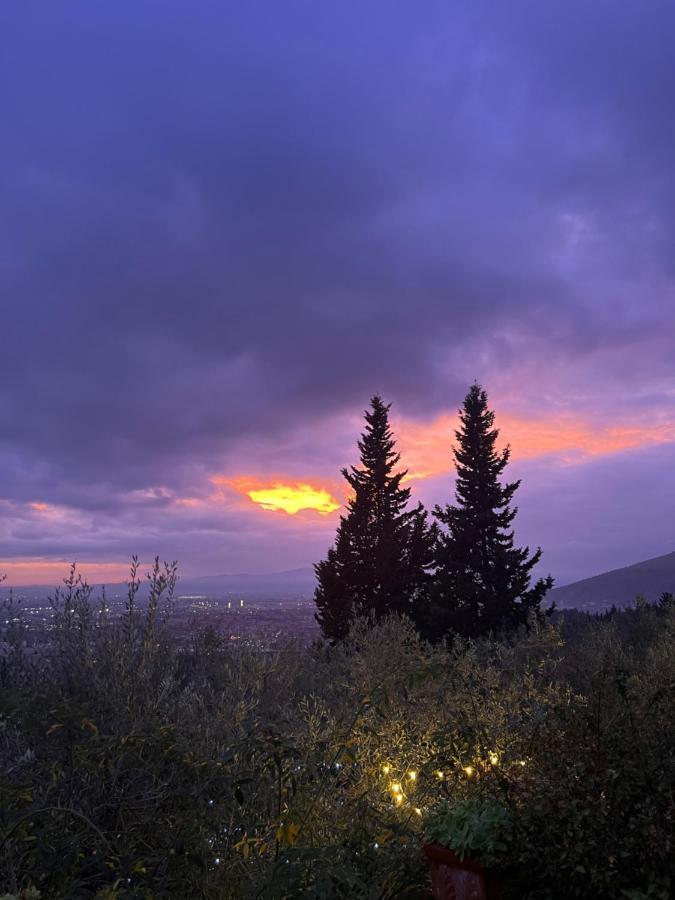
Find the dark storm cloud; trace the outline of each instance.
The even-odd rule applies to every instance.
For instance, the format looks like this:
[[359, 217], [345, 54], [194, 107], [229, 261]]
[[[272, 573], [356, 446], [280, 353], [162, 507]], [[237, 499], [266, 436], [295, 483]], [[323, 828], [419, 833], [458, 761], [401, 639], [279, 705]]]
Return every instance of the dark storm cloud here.
[[[3, 348], [0, 358], [0, 496], [19, 503], [39, 500], [118, 518], [133, 509], [133, 491], [166, 484], [176, 495], [194, 493], [196, 483], [235, 461], [243, 441], [261, 459], [297, 429], [332, 429], [332, 416], [359, 410], [370, 393], [379, 389], [409, 417], [456, 407], [470, 377], [505, 385], [509, 371], [568, 367], [576, 401], [598, 412], [579, 384], [600, 383], [619, 416], [635, 405], [662, 405], [672, 386], [672, 352], [662, 338], [675, 324], [672, 277], [674, 173], [673, 162], [674, 9], [666, 3], [371, 4], [71, 3], [65, 5], [25, 2], [0, 9], [0, 90], [4, 122], [0, 154], [0, 278]], [[632, 391], [625, 392], [625, 373], [604, 364], [632, 350]], [[521, 404], [536, 404], [536, 387], [518, 389]]]

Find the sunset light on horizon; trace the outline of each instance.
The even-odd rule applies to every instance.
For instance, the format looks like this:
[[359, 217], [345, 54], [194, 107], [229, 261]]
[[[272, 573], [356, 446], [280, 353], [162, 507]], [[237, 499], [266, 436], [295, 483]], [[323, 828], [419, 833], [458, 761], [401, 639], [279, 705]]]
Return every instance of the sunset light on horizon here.
[[[131, 560], [116, 562], [79, 562], [75, 559], [47, 560], [0, 560], [0, 575], [6, 575], [6, 585], [13, 588], [34, 585], [43, 585], [53, 587], [61, 586], [63, 582], [68, 576], [72, 565], [76, 564], [76, 572], [90, 584], [111, 584], [125, 583], [129, 577]], [[149, 568], [151, 559], [144, 564], [144, 570]]]
[[[347, 499], [348, 487], [336, 470], [327, 468], [323, 478], [299, 478], [297, 474], [248, 476], [220, 474], [210, 476], [206, 485], [193, 484], [195, 496], [175, 496], [165, 487], [150, 487], [134, 491], [138, 502], [160, 504], [164, 516], [174, 517], [178, 524], [183, 517], [213, 517], [230, 508], [247, 509], [251, 520], [264, 524], [270, 513], [285, 513], [278, 521], [278, 535], [283, 536], [285, 518], [289, 526], [311, 534], [319, 518], [335, 522]], [[500, 431], [499, 446], [510, 445], [515, 463], [550, 459], [566, 466], [583, 467], [588, 460], [619, 457], [624, 453], [675, 442], [675, 424], [666, 420], [649, 425], [637, 419], [623, 424], [597, 426], [591, 421], [569, 415], [525, 416], [506, 410], [497, 414], [495, 426]], [[397, 417], [394, 410], [392, 425], [401, 457], [400, 468], [409, 470], [405, 481], [414, 487], [431, 480], [436, 486], [435, 502], [442, 503], [450, 485], [443, 486], [442, 478], [453, 476], [452, 448], [459, 417], [448, 412], [425, 421]], [[6, 573], [8, 585], [60, 584], [73, 560], [29, 560], [17, 558], [0, 561], [0, 574]], [[78, 564], [78, 570], [91, 582], [123, 582], [128, 575], [129, 561], [123, 557], [112, 561], [90, 559]], [[36, 500], [26, 505], [22, 517], [39, 516], [54, 523], [77, 527], [79, 519], [77, 509]], [[344, 466], [355, 462], [354, 450], [346, 447]], [[340, 426], [340, 432], [348, 431], [349, 422]], [[80, 527], [87, 528], [85, 517]], [[240, 505], [245, 498], [246, 508]]]

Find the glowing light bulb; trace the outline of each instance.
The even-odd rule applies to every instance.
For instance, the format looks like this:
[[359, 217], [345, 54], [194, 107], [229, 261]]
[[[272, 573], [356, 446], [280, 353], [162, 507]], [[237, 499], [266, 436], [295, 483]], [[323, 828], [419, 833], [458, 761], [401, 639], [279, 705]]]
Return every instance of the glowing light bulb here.
[[526, 765], [526, 761], [524, 760], [519, 760], [518, 763], [521, 767], [524, 767]]
[[401, 785], [397, 782], [393, 782], [390, 787], [392, 793], [397, 794], [397, 795], [402, 793]]
[[388, 764], [384, 764], [382, 767], [382, 772], [386, 775], [387, 773], [388, 775], [391, 770], [391, 766]]
[[489, 754], [489, 759], [490, 763], [492, 766], [496, 766], [498, 764], [499, 760], [499, 756], [495, 751], [491, 751]]
[[441, 770], [436, 770], [435, 775], [438, 780], [443, 780], [444, 776], [444, 772]]
[[415, 808], [414, 812], [419, 816], [423, 815], [422, 814], [422, 812], [421, 808]]
[[396, 805], [400, 806], [403, 802], [403, 797], [400, 793], [395, 796], [395, 801]]
[[413, 770], [412, 770], [407, 773], [408, 780], [415, 781], [417, 777], [417, 772]]
[[467, 776], [467, 777], [471, 777], [473, 774], [474, 770], [473, 766], [469, 765], [463, 767], [463, 770]]

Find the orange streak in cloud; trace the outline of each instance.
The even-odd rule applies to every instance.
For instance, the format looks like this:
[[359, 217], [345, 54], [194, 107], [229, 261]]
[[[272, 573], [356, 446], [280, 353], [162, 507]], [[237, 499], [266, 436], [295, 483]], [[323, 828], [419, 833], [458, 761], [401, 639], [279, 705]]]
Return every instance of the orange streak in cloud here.
[[[633, 448], [675, 441], [675, 423], [665, 423], [652, 426], [634, 425], [595, 428], [586, 422], [565, 417], [535, 419], [508, 415], [497, 415], [496, 425], [499, 429], [501, 445], [511, 444], [513, 459], [528, 459], [548, 455], [562, 456], [569, 461], [614, 453]], [[452, 446], [456, 441], [454, 432], [458, 425], [457, 416], [443, 415], [430, 422], [416, 422], [409, 420], [398, 420], [394, 425], [403, 464], [408, 468], [407, 480], [424, 479], [453, 470]]]
[[[53, 560], [31, 559], [29, 560], [0, 560], [0, 577], [4, 574], [8, 577], [2, 584], [3, 587], [18, 587], [28, 585], [61, 585], [64, 578], [68, 575], [72, 561], [64, 560]], [[129, 575], [129, 563], [94, 562], [94, 563], [78, 563], [77, 570], [90, 584], [107, 583], [117, 583], [126, 581]]]
[[282, 510], [292, 516], [303, 510], [313, 510], [323, 515], [327, 515], [338, 509], [341, 505], [326, 488], [312, 486], [306, 482], [285, 483], [281, 481], [263, 482], [245, 478], [228, 479], [217, 475], [212, 480], [214, 484], [231, 486], [239, 493], [247, 496], [256, 504], [265, 510]]

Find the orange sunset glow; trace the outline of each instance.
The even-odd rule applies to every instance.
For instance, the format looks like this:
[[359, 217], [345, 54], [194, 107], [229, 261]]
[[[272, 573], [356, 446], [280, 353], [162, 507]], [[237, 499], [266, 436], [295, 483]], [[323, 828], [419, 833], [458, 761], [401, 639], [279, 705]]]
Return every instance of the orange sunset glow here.
[[[14, 587], [45, 584], [54, 585], [60, 584], [67, 575], [73, 560], [55, 560], [27, 559], [19, 561], [13, 560], [0, 561], [0, 576], [7, 575], [6, 583]], [[91, 584], [112, 583], [125, 582], [129, 575], [129, 561], [120, 563], [112, 562], [77, 563], [77, 572]]]
[[[514, 461], [550, 456], [571, 464], [628, 450], [648, 447], [675, 441], [675, 422], [662, 419], [649, 426], [636, 421], [601, 427], [571, 416], [527, 417], [506, 412], [497, 414], [496, 424], [500, 431], [500, 443], [511, 445]], [[299, 480], [288, 474], [245, 476], [214, 475], [208, 480], [217, 490], [210, 495], [175, 497], [172, 507], [197, 512], [232, 502], [234, 493], [247, 508], [267, 512], [282, 512], [293, 518], [305, 510], [325, 518], [339, 509], [348, 495], [345, 487], [329, 471], [319, 482], [310, 476]], [[408, 470], [407, 482], [420, 481], [450, 473], [452, 469], [452, 448], [457, 421], [456, 415], [446, 413], [426, 422], [400, 418], [392, 423], [403, 467]], [[28, 559], [0, 561], [0, 575], [7, 574], [7, 585], [59, 584], [69, 569], [71, 560]], [[88, 562], [77, 566], [90, 583], [124, 582], [128, 574], [128, 562]], [[52, 523], [76, 521], [73, 510], [36, 499], [26, 505], [38, 519]], [[139, 492], [140, 496], [155, 497], [155, 490]]]
[[[664, 422], [649, 426], [630, 424], [602, 427], [593, 426], [585, 421], [567, 416], [533, 418], [506, 413], [497, 416], [496, 425], [500, 430], [501, 446], [510, 443], [514, 460], [525, 460], [550, 455], [571, 463], [635, 448], [675, 441], [675, 423]], [[452, 447], [458, 422], [456, 415], [443, 414], [428, 422], [399, 419], [394, 421], [393, 427], [402, 459], [401, 463], [408, 471], [406, 481], [424, 480], [453, 471]], [[232, 477], [217, 475], [210, 479], [215, 486], [233, 488], [237, 494], [247, 498], [260, 509], [274, 511], [282, 510], [292, 517], [302, 510], [311, 510], [327, 516], [342, 505], [330, 489], [281, 475], [275, 478], [253, 477]]]
[[313, 510], [323, 515], [327, 515], [338, 509], [341, 505], [339, 501], [333, 497], [329, 491], [320, 487], [314, 487], [307, 483], [303, 482], [288, 484], [278, 481], [271, 483], [263, 483], [241, 478], [242, 479], [214, 479], [214, 483], [221, 484], [225, 483], [235, 488], [238, 492], [247, 496], [256, 504], [264, 510], [281, 510], [292, 516], [303, 510]]
[[[499, 414], [495, 423], [499, 429], [502, 445], [511, 444], [513, 459], [529, 459], [547, 455], [563, 456], [569, 461], [619, 452], [623, 450], [675, 441], [675, 423], [668, 422], [646, 427], [638, 424], [596, 428], [583, 421], [565, 417], [529, 418], [506, 414]], [[452, 470], [451, 448], [458, 422], [456, 415], [444, 414], [429, 422], [417, 422], [401, 419], [393, 423], [404, 465], [408, 468], [407, 480], [426, 479]]]

